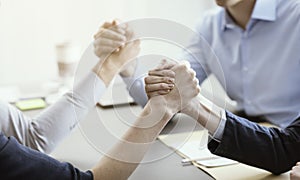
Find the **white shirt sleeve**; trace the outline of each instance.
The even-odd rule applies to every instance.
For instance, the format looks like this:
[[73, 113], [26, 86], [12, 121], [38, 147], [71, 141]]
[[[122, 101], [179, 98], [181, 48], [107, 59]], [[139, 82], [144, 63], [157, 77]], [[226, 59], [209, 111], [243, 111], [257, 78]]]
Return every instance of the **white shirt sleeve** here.
[[141, 64], [137, 60], [136, 69], [134, 75], [131, 77], [122, 77], [126, 85], [130, 95], [131, 95], [137, 104], [141, 105], [143, 107], [145, 106], [148, 100], [148, 98], [145, 91], [145, 87], [144, 78], [145, 78], [147, 74], [144, 71]]
[[45, 153], [50, 153], [64, 137], [66, 137], [83, 117], [88, 113], [89, 109], [95, 106], [97, 102], [106, 89], [105, 84], [99, 79], [97, 75], [92, 72], [90, 72], [87, 76], [74, 86], [73, 91], [68, 92], [55, 103], [46, 109], [33, 119], [24, 115], [23, 113], [14, 107], [8, 104], [0, 103], [0, 130], [7, 136], [13, 136], [22, 144]]
[[221, 113], [221, 119], [217, 128], [213, 135], [210, 134], [210, 138], [211, 138], [217, 141], [217, 142], [221, 142], [224, 131], [227, 118], [226, 119], [226, 114], [225, 110], [222, 110]]

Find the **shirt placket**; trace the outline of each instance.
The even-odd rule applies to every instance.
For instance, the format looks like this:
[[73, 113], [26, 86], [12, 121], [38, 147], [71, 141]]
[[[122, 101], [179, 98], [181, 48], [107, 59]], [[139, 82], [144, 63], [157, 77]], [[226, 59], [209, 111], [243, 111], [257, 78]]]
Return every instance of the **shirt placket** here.
[[249, 59], [249, 32], [250, 26], [248, 26], [245, 31], [241, 30], [241, 34], [240, 53], [240, 59], [241, 67], [240, 71], [241, 71], [243, 95], [243, 101], [244, 111], [248, 114], [252, 112], [252, 100], [250, 92], [250, 79], [249, 77], [251, 72], [249, 71], [250, 63], [251, 59]]

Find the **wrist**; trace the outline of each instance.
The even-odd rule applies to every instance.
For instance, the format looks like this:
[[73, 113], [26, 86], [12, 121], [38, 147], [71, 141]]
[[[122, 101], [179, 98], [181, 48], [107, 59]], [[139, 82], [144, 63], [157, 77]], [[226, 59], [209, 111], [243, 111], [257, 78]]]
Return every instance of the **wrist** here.
[[194, 98], [193, 98], [184, 109], [181, 110], [181, 112], [193, 118], [194, 119], [199, 121], [200, 118], [201, 120], [202, 121], [206, 121], [207, 117], [211, 112], [205, 107], [203, 105], [200, 97], [198, 96]]
[[120, 72], [120, 76], [125, 78], [132, 77], [134, 74], [135, 69], [131, 67], [129, 67], [129, 68], [124, 70]]
[[198, 96], [192, 100], [185, 109], [182, 110], [182, 113], [184, 113], [188, 115], [199, 122], [202, 126], [209, 130], [210, 133], [213, 134], [217, 128], [222, 118], [223, 111], [225, 111], [221, 108], [215, 105], [210, 101], [204, 97], [202, 96]]
[[119, 74], [123, 77], [127, 78], [129, 77], [133, 77], [136, 71], [137, 65], [137, 60], [134, 60], [128, 64], [123, 68]]
[[181, 110], [181, 113], [183, 113], [195, 119], [198, 119], [199, 112], [198, 114], [199, 108], [202, 108], [198, 105], [201, 103], [199, 103], [197, 98], [198, 97], [194, 98]]
[[160, 111], [161, 112], [163, 112], [166, 117], [170, 118], [174, 116], [179, 110], [179, 108], [178, 107], [169, 105], [167, 101], [163, 97], [159, 96], [154, 96], [156, 97], [153, 97], [148, 101], [154, 109], [156, 109]]
[[107, 61], [99, 61], [95, 67], [93, 68], [93, 72], [103, 81], [106, 86], [108, 86], [113, 78], [118, 73], [117, 68], [113, 67], [115, 66], [111, 64], [109, 60], [105, 60]]

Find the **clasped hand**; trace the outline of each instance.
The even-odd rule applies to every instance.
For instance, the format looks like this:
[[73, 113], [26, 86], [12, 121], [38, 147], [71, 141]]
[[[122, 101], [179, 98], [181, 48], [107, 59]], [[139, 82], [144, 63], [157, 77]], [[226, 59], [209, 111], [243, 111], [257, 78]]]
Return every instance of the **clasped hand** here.
[[165, 100], [168, 107], [172, 109], [175, 113], [181, 110], [187, 106], [190, 101], [200, 93], [199, 83], [195, 76], [195, 72], [190, 68], [188, 63], [174, 63], [163, 60], [161, 64], [155, 69], [149, 71], [148, 75], [145, 79], [145, 90], [149, 99], [157, 98]]
[[140, 51], [140, 44], [139, 40], [134, 40], [134, 35], [133, 30], [129, 28], [127, 24], [123, 23], [123, 24], [119, 23], [115, 20], [111, 22], [107, 22], [102, 25], [99, 30], [94, 36], [94, 53], [100, 58], [99, 67], [103, 67], [103, 64], [107, 64], [107, 67], [115, 68], [111, 71], [119, 73], [124, 76], [131, 76], [134, 72], [136, 64], [135, 58]]

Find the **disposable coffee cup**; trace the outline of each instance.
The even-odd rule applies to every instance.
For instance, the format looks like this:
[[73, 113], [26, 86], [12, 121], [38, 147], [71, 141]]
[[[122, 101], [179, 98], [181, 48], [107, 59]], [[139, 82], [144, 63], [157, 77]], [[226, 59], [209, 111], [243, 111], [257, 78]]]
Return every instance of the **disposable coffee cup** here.
[[70, 42], [65, 42], [56, 45], [56, 50], [58, 69], [59, 76], [62, 78], [66, 78], [73, 77], [75, 73], [77, 66], [81, 56], [81, 48], [79, 44]]

